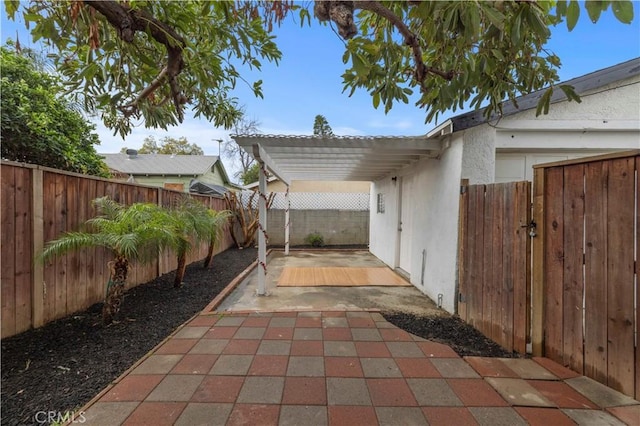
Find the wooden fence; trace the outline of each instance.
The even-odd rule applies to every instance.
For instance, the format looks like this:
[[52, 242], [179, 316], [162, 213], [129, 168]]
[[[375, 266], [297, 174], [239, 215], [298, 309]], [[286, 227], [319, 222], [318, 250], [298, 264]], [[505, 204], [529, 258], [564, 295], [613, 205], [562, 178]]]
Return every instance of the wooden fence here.
[[[459, 257], [459, 292], [458, 313], [463, 319], [507, 349], [524, 353], [529, 340], [534, 355], [544, 356], [637, 399], [640, 395], [640, 350], [638, 345], [640, 324], [640, 260], [640, 151], [630, 152], [534, 166], [533, 213], [530, 217], [530, 185], [526, 182], [485, 185], [463, 186], [461, 202]], [[529, 231], [536, 235], [530, 244]]]
[[534, 345], [543, 347], [546, 356], [583, 374], [637, 399], [640, 397], [640, 354], [637, 332], [640, 325], [640, 299], [638, 254], [640, 238], [640, 196], [638, 172], [640, 168], [640, 152], [634, 152], [538, 166], [534, 167], [534, 216], [541, 218], [538, 228], [539, 236], [534, 241], [534, 311]]
[[461, 198], [460, 239], [458, 264], [459, 278], [458, 312], [462, 319], [505, 348], [511, 351], [525, 352], [529, 323], [529, 243], [527, 226], [530, 221], [530, 182], [515, 182], [499, 184], [463, 186]]
[[[117, 201], [127, 205], [137, 202], [149, 202], [167, 206], [171, 199], [183, 195], [180, 192], [91, 177], [47, 168], [3, 161], [1, 167], [1, 197], [0, 230], [2, 249], [0, 280], [2, 301], [1, 338], [10, 336], [84, 309], [103, 299], [108, 276], [107, 263], [109, 256], [103, 249], [88, 249], [58, 257], [44, 264], [34, 261], [34, 255], [40, 252], [46, 242], [59, 236], [61, 232], [77, 230], [81, 224], [94, 215], [91, 200], [106, 195]], [[173, 253], [167, 252], [152, 263], [133, 266], [129, 274], [129, 287], [149, 281], [176, 268], [177, 260]], [[223, 199], [203, 196], [194, 196], [213, 209], [220, 210], [227, 208]], [[207, 248], [205, 244], [189, 253], [188, 263], [204, 258]], [[216, 252], [225, 250], [234, 244], [227, 231]]]

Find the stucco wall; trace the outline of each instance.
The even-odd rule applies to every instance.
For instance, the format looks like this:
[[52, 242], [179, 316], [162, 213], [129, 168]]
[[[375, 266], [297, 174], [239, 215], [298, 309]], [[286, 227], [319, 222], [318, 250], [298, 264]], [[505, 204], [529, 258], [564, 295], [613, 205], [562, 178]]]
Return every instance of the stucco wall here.
[[529, 110], [503, 119], [497, 123], [496, 148], [500, 150], [547, 149], [589, 149], [593, 150], [612, 149], [640, 149], [640, 77], [635, 77], [583, 94], [581, 103], [564, 101], [552, 104], [548, 115], [535, 116], [535, 110]]
[[485, 184], [494, 182], [495, 176], [495, 128], [484, 124], [454, 134], [456, 138], [464, 138], [464, 143], [462, 157], [462, 167], [461, 171], [463, 179], [469, 179], [469, 184]]
[[[369, 236], [370, 252], [392, 268], [397, 267], [396, 263], [397, 237], [397, 229], [399, 220], [398, 215], [398, 203], [399, 189], [396, 181], [391, 180], [392, 175], [383, 179], [372, 183], [370, 201], [370, 234]], [[384, 213], [377, 213], [377, 194], [382, 194], [384, 201]]]
[[[330, 210], [290, 210], [290, 246], [309, 244], [305, 240], [310, 233], [319, 233], [323, 237], [325, 245], [367, 245], [369, 241], [369, 211]], [[285, 215], [284, 210], [276, 209], [270, 209], [268, 213], [267, 230], [270, 245], [284, 245], [284, 233]]]
[[[373, 184], [371, 212], [370, 241], [370, 251], [391, 267], [397, 267], [396, 261], [398, 216], [398, 189], [390, 177], [396, 175], [412, 180], [411, 193], [404, 195], [410, 197], [410, 208], [413, 213], [411, 230], [403, 230], [403, 237], [411, 239], [410, 281], [420, 290], [436, 301], [439, 293], [443, 295], [443, 308], [450, 312], [454, 312], [455, 304], [455, 293], [459, 195], [463, 149], [462, 138], [454, 138], [439, 160], [431, 159], [421, 161]], [[375, 194], [379, 192], [385, 193], [386, 209], [384, 214], [376, 213]], [[427, 250], [424, 275], [424, 284], [421, 284], [423, 250]]]

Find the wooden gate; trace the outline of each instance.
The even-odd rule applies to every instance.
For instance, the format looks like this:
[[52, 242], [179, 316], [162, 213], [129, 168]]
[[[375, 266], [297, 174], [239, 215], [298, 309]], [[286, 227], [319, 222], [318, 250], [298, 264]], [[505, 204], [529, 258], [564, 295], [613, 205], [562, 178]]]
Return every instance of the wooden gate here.
[[572, 161], [534, 166], [534, 217], [541, 218], [538, 228], [539, 237], [534, 240], [533, 304], [533, 332], [534, 354], [544, 351], [544, 355], [574, 370], [635, 398], [640, 397], [640, 352], [637, 348], [637, 331], [640, 324], [640, 293], [637, 281], [639, 274], [637, 256], [640, 238], [640, 204], [638, 174], [640, 167], [640, 153], [636, 152], [588, 158]]
[[458, 266], [459, 272], [458, 312], [461, 318], [505, 348], [512, 351], [525, 352], [529, 327], [530, 263], [529, 225], [530, 221], [530, 202], [531, 186], [529, 181], [509, 183], [463, 186], [461, 200], [460, 237]]

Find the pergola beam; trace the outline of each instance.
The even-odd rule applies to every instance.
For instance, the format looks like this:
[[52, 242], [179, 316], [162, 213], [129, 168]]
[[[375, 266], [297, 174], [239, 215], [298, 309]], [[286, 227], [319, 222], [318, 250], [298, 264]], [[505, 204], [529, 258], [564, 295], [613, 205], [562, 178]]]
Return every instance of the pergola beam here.
[[287, 185], [290, 185], [291, 182], [288, 176], [280, 170], [273, 160], [260, 144], [253, 144], [253, 153], [254, 157], [259, 163], [264, 164], [273, 175], [274, 175]]

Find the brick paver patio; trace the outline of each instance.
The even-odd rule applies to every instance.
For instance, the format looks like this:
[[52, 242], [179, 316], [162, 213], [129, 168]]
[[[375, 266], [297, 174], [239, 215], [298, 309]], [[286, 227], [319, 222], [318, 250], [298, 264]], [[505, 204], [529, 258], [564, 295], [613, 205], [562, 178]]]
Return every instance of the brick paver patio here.
[[278, 312], [267, 313], [204, 314], [197, 316], [178, 330], [84, 407], [85, 424], [98, 425], [376, 425], [574, 425], [640, 425], [640, 403], [546, 359], [461, 358], [447, 346], [413, 336], [391, 325], [378, 312]]

